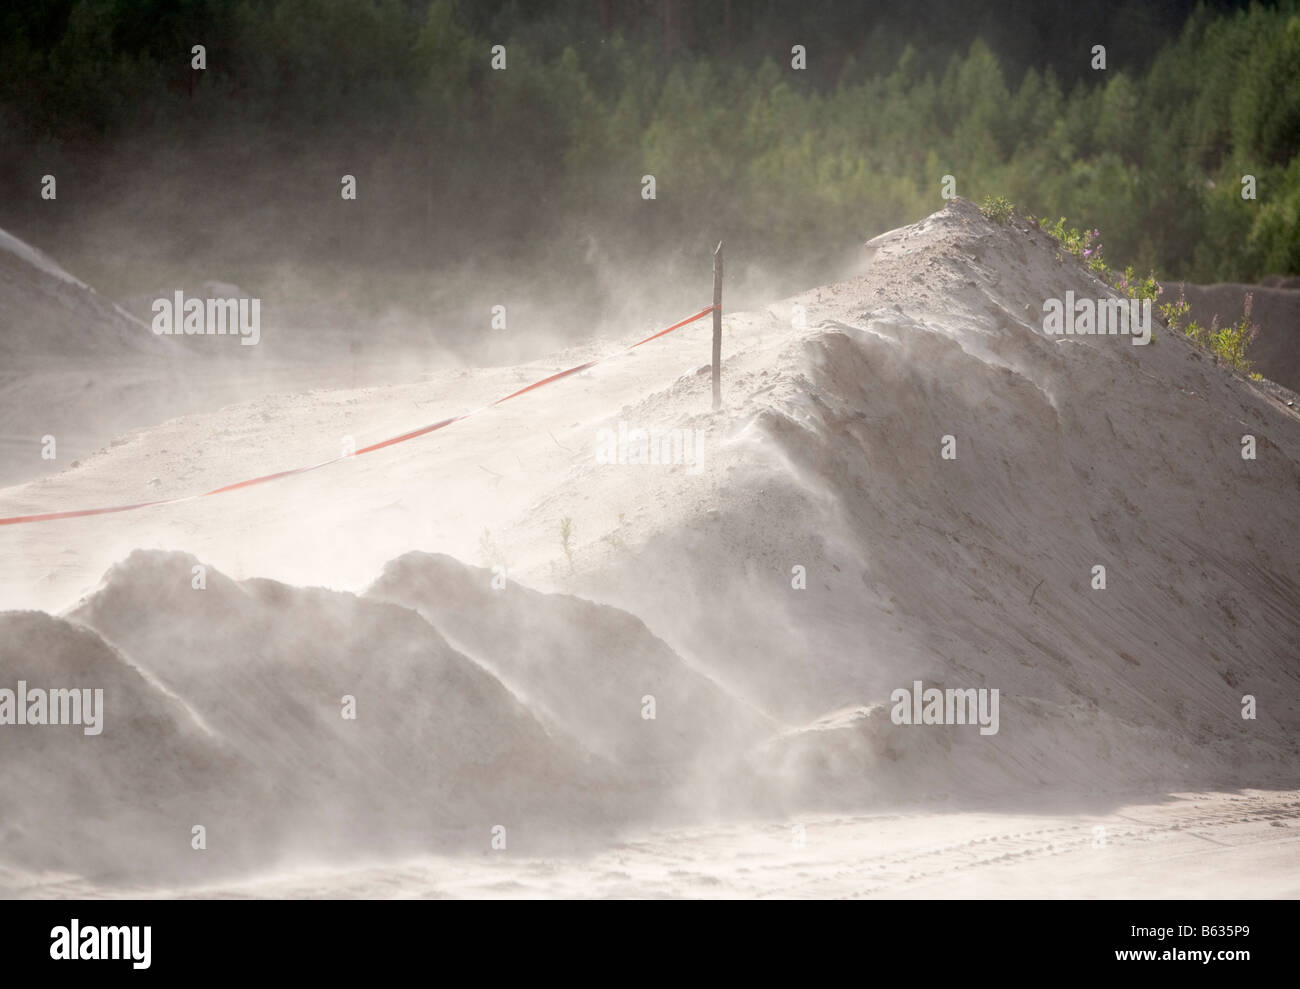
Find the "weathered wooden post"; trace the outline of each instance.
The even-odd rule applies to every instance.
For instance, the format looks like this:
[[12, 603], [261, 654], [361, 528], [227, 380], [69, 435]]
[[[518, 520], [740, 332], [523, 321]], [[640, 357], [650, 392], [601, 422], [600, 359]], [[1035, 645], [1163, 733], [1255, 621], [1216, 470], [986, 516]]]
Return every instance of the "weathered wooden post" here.
[[723, 266], [722, 244], [720, 240], [714, 253], [713, 335], [712, 346], [712, 380], [713, 410], [719, 410], [721, 405], [720, 365], [721, 359], [722, 326], [721, 313]]

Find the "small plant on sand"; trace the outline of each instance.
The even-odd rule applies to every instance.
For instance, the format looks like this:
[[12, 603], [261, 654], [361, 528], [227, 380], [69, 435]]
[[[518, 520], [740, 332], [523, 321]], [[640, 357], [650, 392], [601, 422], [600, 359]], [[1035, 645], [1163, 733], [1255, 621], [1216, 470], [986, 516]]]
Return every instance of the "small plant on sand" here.
[[[1099, 239], [1100, 233], [1098, 229], [1080, 231], [1066, 226], [1066, 219], [1061, 217], [1054, 222], [1040, 220], [1036, 223], [1043, 231], [1056, 240], [1064, 250], [1080, 258], [1088, 269], [1106, 279], [1110, 273], [1102, 254], [1102, 244]], [[1034, 218], [1030, 217], [1031, 223]]]
[[979, 207], [980, 210], [985, 217], [1001, 225], [1008, 224], [1014, 210], [1014, 204], [1002, 196], [985, 196]]
[[1176, 332], [1183, 332], [1185, 336], [1199, 344], [1204, 345], [1201, 338], [1202, 330], [1198, 323], [1190, 319], [1190, 307], [1185, 298], [1185, 294], [1181, 288], [1178, 301], [1161, 304], [1159, 308], [1159, 313], [1170, 329]]
[[1254, 380], [1262, 380], [1262, 376], [1249, 373], [1253, 363], [1247, 358], [1247, 349], [1258, 335], [1259, 326], [1250, 319], [1253, 306], [1253, 296], [1250, 292], [1245, 295], [1242, 317], [1234, 324], [1224, 327], [1220, 327], [1217, 313], [1208, 328], [1190, 318], [1190, 306], [1185, 299], [1185, 295], [1181, 290], [1178, 301], [1160, 306], [1160, 313], [1172, 330], [1183, 332], [1185, 336], [1198, 346], [1210, 351], [1217, 357], [1236, 369], [1248, 374]]
[[1153, 271], [1143, 278], [1136, 276], [1134, 268], [1130, 265], [1125, 268], [1123, 273], [1113, 279], [1113, 285], [1117, 290], [1131, 298], [1139, 300], [1151, 300], [1154, 304], [1164, 292]]
[[565, 516], [560, 523], [560, 537], [562, 548], [569, 562], [570, 570], [573, 570], [573, 565], [571, 539], [573, 529], [572, 524], [572, 518]]
[[1246, 293], [1244, 299], [1243, 313], [1240, 319], [1234, 324], [1224, 327], [1217, 327], [1217, 314], [1210, 332], [1210, 349], [1220, 358], [1236, 369], [1249, 374], [1252, 365], [1247, 356], [1247, 349], [1257, 336], [1259, 331], [1259, 326], [1250, 320], [1253, 304], [1253, 293]]

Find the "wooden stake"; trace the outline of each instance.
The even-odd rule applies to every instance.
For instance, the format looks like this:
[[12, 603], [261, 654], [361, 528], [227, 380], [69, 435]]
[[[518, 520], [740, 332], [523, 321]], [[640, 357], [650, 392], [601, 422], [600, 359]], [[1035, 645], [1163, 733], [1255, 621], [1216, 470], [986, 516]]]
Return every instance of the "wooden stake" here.
[[721, 313], [723, 266], [722, 244], [720, 240], [714, 253], [713, 337], [712, 344], [712, 382], [713, 408], [716, 412], [721, 406], [720, 364], [721, 360], [722, 326]]

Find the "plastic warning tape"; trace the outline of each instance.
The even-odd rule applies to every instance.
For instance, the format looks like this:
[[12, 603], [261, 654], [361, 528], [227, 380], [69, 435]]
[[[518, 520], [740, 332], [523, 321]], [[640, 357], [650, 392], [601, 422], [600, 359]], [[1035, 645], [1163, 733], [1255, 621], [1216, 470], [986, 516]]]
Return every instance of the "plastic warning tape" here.
[[696, 321], [713, 312], [716, 307], [711, 305], [701, 311], [647, 337], [618, 352], [561, 371], [528, 385], [485, 406], [364, 447], [351, 454], [337, 457], [312, 465], [295, 468], [231, 483], [204, 493], [124, 505], [0, 518], [0, 526], [40, 522], [134, 511], [146, 508], [177, 504], [234, 491], [317, 470], [345, 460], [424, 436], [488, 410], [505, 402], [621, 355]]

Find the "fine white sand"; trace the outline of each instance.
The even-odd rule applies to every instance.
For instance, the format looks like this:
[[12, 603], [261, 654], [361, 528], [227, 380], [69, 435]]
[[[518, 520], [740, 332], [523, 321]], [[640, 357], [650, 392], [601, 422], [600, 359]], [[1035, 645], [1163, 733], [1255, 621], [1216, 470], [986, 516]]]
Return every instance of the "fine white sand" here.
[[[693, 896], [1295, 896], [1300, 674], [1300, 422], [1292, 393], [1232, 372], [1160, 326], [1146, 348], [1125, 337], [1045, 337], [1043, 300], [1110, 291], [1032, 227], [993, 225], [962, 200], [944, 210], [876, 241], [858, 276], [724, 321], [723, 410], [710, 411], [708, 319], [431, 435], [269, 485], [141, 512], [0, 528], [0, 686], [105, 686], [108, 727], [98, 740], [70, 728], [0, 727], [0, 890], [30, 895]], [[619, 350], [634, 335], [593, 341], [526, 366], [434, 371], [380, 387], [282, 392], [141, 427], [59, 473], [0, 490], [0, 517], [184, 496], [323, 459], [479, 407], [554, 371]], [[929, 686], [999, 690], [1000, 727], [894, 725], [889, 694], [918, 680]], [[704, 456], [685, 464], [599, 463], [602, 441], [624, 428], [687, 431]], [[63, 411], [94, 419], [97, 403], [85, 396]], [[193, 825], [208, 828], [208, 850], [190, 849]], [[340, 718], [342, 696], [357, 698], [357, 720]], [[1255, 436], [1257, 459], [1242, 460], [1243, 434]], [[505, 828], [508, 850], [492, 851], [493, 828]]]

